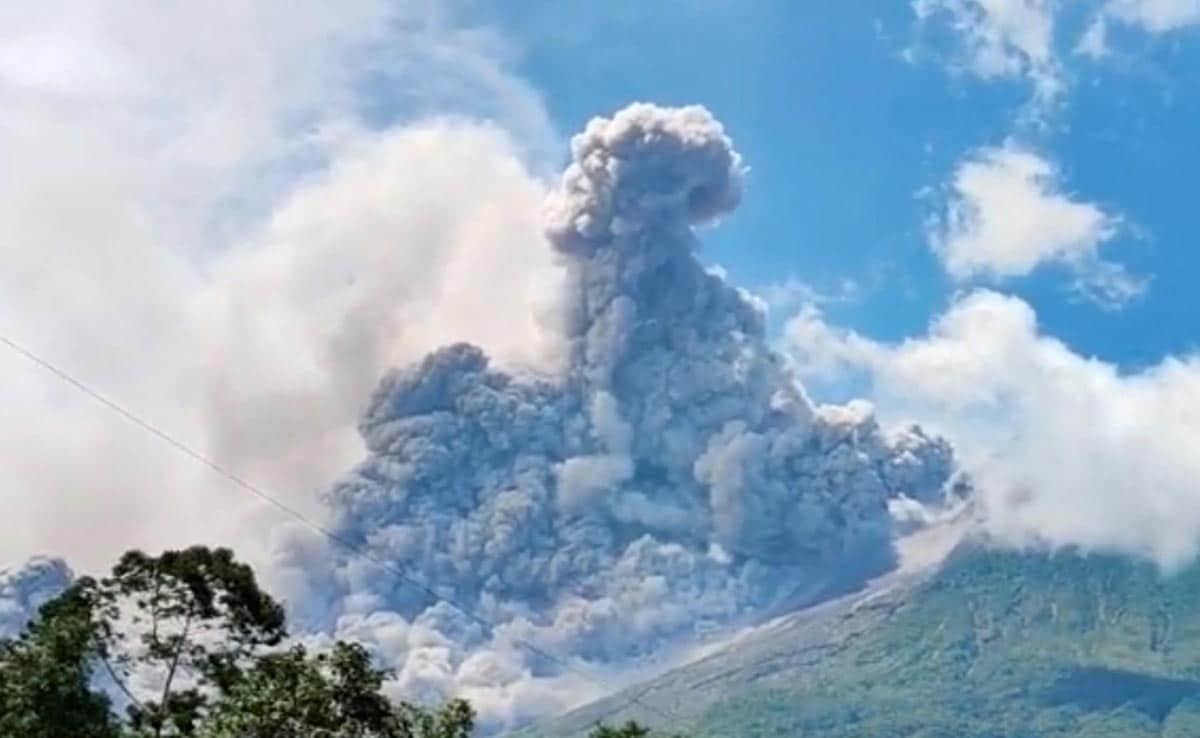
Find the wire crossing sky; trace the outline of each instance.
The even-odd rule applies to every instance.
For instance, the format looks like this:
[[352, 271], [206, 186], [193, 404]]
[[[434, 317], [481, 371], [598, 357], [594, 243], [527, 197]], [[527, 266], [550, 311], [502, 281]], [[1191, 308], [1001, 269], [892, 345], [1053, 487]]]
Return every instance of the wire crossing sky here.
[[[427, 595], [432, 603], [444, 603], [492, 632], [498, 626], [467, 606], [443, 596], [428, 585], [389, 562], [373, 556], [371, 552], [360, 547], [324, 527], [257, 486], [218, 464], [116, 402], [95, 391], [84, 382], [74, 377], [5, 336], [0, 336], [0, 343], [79, 391], [178, 451], [184, 456], [208, 468], [231, 483], [271, 505], [341, 548], [370, 562], [395, 578]], [[531, 643], [518, 640], [517, 645], [563, 669], [574, 673], [609, 693], [617, 691], [613, 687], [587, 672]], [[639, 695], [634, 695], [618, 709], [624, 710], [631, 705], [637, 705], [661, 720], [664, 727], [679, 723], [679, 719], [668, 711], [647, 703]], [[135, 703], [138, 699], [129, 695]]]
[[[798, 7], [794, 2], [588, 5], [402, 0], [216, 2], [198, 6], [59, 0], [0, 8], [0, 332], [49, 365], [40, 369], [11, 351], [1, 357], [2, 563], [16, 567], [36, 554], [64, 557], [76, 571], [99, 571], [131, 544], [151, 550], [199, 542], [229, 544], [252, 562], [313, 638], [358, 637], [397, 670], [397, 693], [471, 696], [498, 727], [594, 697], [598, 685], [514, 646], [525, 641], [609, 683], [662, 669], [727, 628], [890, 568], [896, 535], [936, 523], [962, 503], [993, 539], [1012, 546], [1080, 546], [1144, 557], [1170, 568], [1194, 559], [1200, 534], [1199, 472], [1200, 374], [1191, 327], [1199, 265], [1191, 247], [1200, 219], [1182, 175], [1196, 169], [1200, 4], [1192, 0], [925, 0]], [[500, 633], [379, 576], [371, 558], [427, 573], [437, 597], [466, 604]], [[42, 562], [1, 578], [0, 614], [24, 610], [59, 566]], [[275, 505], [213, 480], [206, 464], [276, 492]], [[107, 409], [80, 400], [48, 367], [121, 404]], [[370, 554], [343, 555], [291, 512]], [[154, 426], [112, 423], [119, 407], [137, 408]], [[188, 443], [170, 450], [152, 428]]]

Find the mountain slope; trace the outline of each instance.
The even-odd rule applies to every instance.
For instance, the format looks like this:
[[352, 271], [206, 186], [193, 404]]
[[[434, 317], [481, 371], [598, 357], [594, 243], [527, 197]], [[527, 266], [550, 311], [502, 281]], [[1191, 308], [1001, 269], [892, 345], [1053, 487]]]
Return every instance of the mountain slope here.
[[602, 719], [611, 722], [631, 718], [661, 726], [662, 718], [630, 702], [632, 697], [680, 716], [684, 724], [672, 726], [698, 736], [769, 736], [977, 738], [1200, 736], [1200, 566], [1164, 578], [1155, 568], [1118, 557], [1026, 554], [973, 548], [959, 550], [932, 576], [896, 576], [868, 594], [847, 597], [783, 619], [744, 636], [703, 659], [544, 726], [547, 735], [572, 735]]

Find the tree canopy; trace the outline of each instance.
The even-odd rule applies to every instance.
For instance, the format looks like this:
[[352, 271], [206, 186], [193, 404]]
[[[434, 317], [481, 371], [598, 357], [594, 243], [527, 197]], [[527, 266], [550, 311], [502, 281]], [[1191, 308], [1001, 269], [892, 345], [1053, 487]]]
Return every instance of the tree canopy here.
[[[252, 570], [226, 549], [199, 546], [152, 556], [136, 550], [126, 553], [103, 579], [82, 578], [43, 607], [17, 640], [0, 641], [0, 738], [471, 738], [476, 717], [469, 703], [455, 699], [435, 708], [389, 700], [382, 691], [389, 674], [373, 665], [370, 653], [361, 644], [338, 642], [326, 651], [312, 652], [300, 644], [287, 647], [284, 609], [259, 586]], [[589, 738], [647, 738], [649, 731], [633, 722], [620, 727], [597, 726]], [[133, 683], [157, 685], [150, 695]]]
[[286, 636], [284, 609], [259, 586], [250, 567], [236, 560], [229, 549], [195, 547], [151, 556], [139, 551], [128, 552], [103, 579], [82, 578], [42, 608], [18, 639], [0, 643], [0, 738], [468, 738], [474, 727], [474, 713], [464, 701], [451, 701], [436, 709], [389, 701], [381, 692], [388, 673], [375, 667], [362, 645], [339, 642], [326, 652], [311, 653], [302, 646], [283, 647]]
[[62, 738], [67, 735], [82, 738], [110, 738], [118, 735], [117, 724], [111, 713], [109, 699], [92, 688], [92, 673], [96, 644], [96, 630], [92, 615], [92, 604], [80, 590], [74, 588], [43, 606], [39, 616], [18, 640], [0, 642], [0, 738]]

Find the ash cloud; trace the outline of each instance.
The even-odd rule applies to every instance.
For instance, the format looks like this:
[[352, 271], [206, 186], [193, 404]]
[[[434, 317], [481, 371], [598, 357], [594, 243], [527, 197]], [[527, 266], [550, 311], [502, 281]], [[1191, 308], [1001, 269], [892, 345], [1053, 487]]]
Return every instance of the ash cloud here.
[[42, 605], [59, 594], [68, 587], [74, 578], [73, 571], [59, 558], [35, 557], [21, 566], [10, 569], [0, 569], [0, 639], [17, 637]]
[[314, 535], [299, 528], [276, 530], [277, 579], [301, 624], [316, 631], [367, 641], [397, 671], [395, 690], [411, 698], [461, 694], [476, 701], [489, 725], [505, 725], [590, 697], [594, 687], [530, 654], [526, 641], [594, 672], [634, 664], [723, 627], [832, 592], [894, 565], [895, 523], [888, 508], [899, 499], [933, 506], [944, 500], [955, 467], [950, 446], [914, 427], [886, 433], [864, 403], [829, 408], [811, 404], [783, 358], [768, 343], [760, 303], [698, 262], [696, 228], [731, 212], [742, 196], [744, 168], [722, 127], [705, 109], [635, 104], [607, 119], [597, 117], [572, 142], [572, 160], [546, 207], [546, 234], [567, 275], [559, 326], [567, 346], [565, 365], [552, 376], [532, 377], [497, 369], [482, 350], [466, 343], [447, 346], [383, 377], [358, 424], [369, 454], [326, 497], [339, 533], [498, 624], [485, 628], [357, 556], [336, 556]]

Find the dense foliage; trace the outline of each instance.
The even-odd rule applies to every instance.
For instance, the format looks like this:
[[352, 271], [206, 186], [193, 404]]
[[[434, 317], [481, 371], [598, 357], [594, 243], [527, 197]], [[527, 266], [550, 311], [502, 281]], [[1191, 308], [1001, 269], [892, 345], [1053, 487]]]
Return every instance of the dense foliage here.
[[117, 735], [117, 725], [110, 713], [109, 699], [90, 688], [96, 643], [96, 633], [91, 604], [80, 590], [74, 589], [43, 606], [40, 616], [17, 641], [0, 642], [0, 736], [6, 738], [61, 738], [71, 736], [81, 738], [107, 738]]
[[[17, 640], [0, 641], [0, 738], [470, 738], [476, 724], [472, 708], [463, 700], [453, 700], [435, 709], [391, 701], [381, 692], [388, 673], [375, 668], [364, 646], [339, 641], [328, 650], [314, 654], [298, 644], [286, 649], [284, 609], [259, 587], [252, 570], [226, 549], [192, 548], [152, 557], [135, 550], [124, 555], [106, 579], [81, 578], [64, 593], [46, 604]], [[596, 726], [592, 738], [646, 738], [650, 732], [632, 721], [620, 727]], [[149, 676], [157, 687], [153, 697], [140, 696], [132, 684]], [[111, 693], [126, 705], [118, 712]]]
[[[125, 554], [104, 580], [82, 579], [45, 606], [17, 640], [0, 643], [0, 738], [468, 738], [474, 727], [474, 714], [466, 703], [455, 700], [435, 710], [389, 701], [381, 692], [387, 673], [374, 668], [364, 647], [340, 642], [327, 652], [311, 654], [301, 647], [281, 648], [286, 635], [283, 609], [258, 586], [251, 568], [235, 560], [230, 550], [196, 547], [152, 557], [137, 551]], [[132, 685], [154, 684], [152, 696]]]
[[[940, 573], [918, 587], [804, 623], [802, 631], [778, 631], [781, 641], [756, 650], [747, 642], [736, 648], [743, 660], [709, 663], [718, 676], [707, 682], [710, 698], [656, 691], [696, 736], [773, 736], [971, 738], [1195, 738], [1200, 727], [1200, 566], [1166, 576], [1152, 567], [1113, 557], [967, 551], [956, 556]], [[0, 738], [470, 738], [476, 721], [469, 705], [457, 700], [433, 709], [390, 701], [382, 692], [388, 674], [374, 667], [366, 648], [343, 642], [317, 653], [287, 642], [283, 611], [228, 550], [195, 548], [156, 556], [128, 553], [103, 580], [82, 579], [44, 607], [18, 639], [0, 643]], [[632, 722], [615, 727], [594, 724], [567, 732], [598, 738], [650, 738], [648, 729]]]

